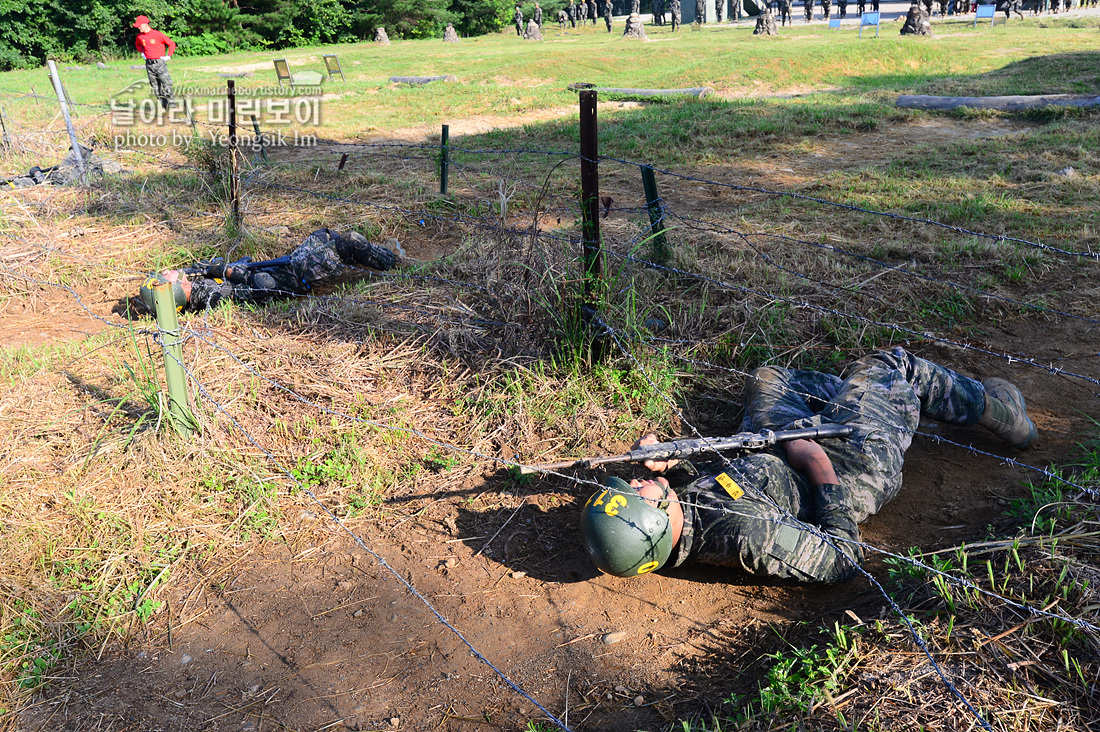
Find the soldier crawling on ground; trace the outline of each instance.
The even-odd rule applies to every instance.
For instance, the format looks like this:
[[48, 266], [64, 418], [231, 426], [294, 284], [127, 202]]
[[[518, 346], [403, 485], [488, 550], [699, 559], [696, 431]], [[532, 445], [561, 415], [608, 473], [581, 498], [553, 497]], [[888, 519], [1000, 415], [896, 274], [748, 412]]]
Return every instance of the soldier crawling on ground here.
[[224, 300], [230, 300], [260, 304], [276, 299], [305, 295], [314, 287], [339, 277], [348, 269], [367, 268], [384, 271], [392, 268], [398, 261], [398, 254], [368, 241], [359, 232], [335, 233], [326, 228], [314, 231], [289, 255], [265, 262], [240, 261], [228, 264], [220, 259], [183, 268], [150, 273], [140, 290], [140, 300], [151, 312], [155, 312], [155, 298], [153, 287], [162, 282], [171, 282], [176, 309], [200, 310], [214, 307]]
[[[895, 347], [871, 353], [852, 364], [844, 377], [768, 366], [754, 371], [746, 381], [742, 430], [752, 432], [844, 424], [854, 428], [850, 437], [820, 441], [799, 440], [711, 465], [679, 482], [675, 491], [666, 478], [626, 481], [613, 477], [589, 499], [581, 513], [582, 546], [602, 571], [625, 577], [651, 572], [665, 565], [678, 566], [688, 561], [739, 568], [754, 574], [818, 582], [842, 582], [856, 575], [864, 557], [858, 524], [879, 510], [901, 490], [903, 456], [923, 415], [958, 426], [982, 425], [1015, 449], [1026, 449], [1037, 436], [1020, 391], [1005, 379], [990, 378], [980, 382]], [[661, 474], [676, 462], [646, 461], [646, 468]], [[647, 434], [637, 445], [656, 444], [656, 436]]]

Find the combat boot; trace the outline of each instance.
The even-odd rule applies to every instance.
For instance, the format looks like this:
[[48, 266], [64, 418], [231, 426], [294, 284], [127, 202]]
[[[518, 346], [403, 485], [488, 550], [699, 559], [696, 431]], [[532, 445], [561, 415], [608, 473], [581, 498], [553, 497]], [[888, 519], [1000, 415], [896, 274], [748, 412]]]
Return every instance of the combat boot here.
[[1019, 389], [1005, 379], [995, 377], [982, 381], [986, 391], [986, 400], [985, 409], [979, 423], [1007, 443], [1019, 450], [1027, 449], [1038, 434], [1036, 428], [1026, 412], [1026, 403]]

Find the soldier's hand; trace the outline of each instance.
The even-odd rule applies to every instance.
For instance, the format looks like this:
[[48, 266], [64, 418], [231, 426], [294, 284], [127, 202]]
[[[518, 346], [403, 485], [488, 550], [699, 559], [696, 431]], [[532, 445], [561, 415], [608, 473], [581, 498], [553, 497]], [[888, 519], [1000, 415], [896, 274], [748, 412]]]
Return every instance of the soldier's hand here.
[[[646, 468], [654, 472], [660, 473], [676, 465], [679, 461], [675, 459], [664, 461], [647, 460], [643, 463]], [[660, 443], [660, 441], [654, 433], [648, 433], [635, 442], [631, 449], [636, 449]]]

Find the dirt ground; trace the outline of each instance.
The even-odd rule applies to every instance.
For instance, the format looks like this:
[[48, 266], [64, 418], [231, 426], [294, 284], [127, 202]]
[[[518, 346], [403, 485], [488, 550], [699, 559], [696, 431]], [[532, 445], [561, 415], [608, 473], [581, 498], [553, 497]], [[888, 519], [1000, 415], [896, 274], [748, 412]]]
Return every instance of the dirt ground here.
[[[654, 730], [720, 702], [738, 682], [737, 671], [758, 657], [769, 623], [798, 620], [817, 626], [849, 611], [864, 619], [888, 615], [884, 598], [863, 579], [836, 587], [785, 586], [729, 570], [684, 568], [628, 580], [598, 574], [577, 543], [577, 509], [585, 497], [534, 481], [525, 495], [503, 494], [501, 474], [472, 474], [461, 489], [437, 494], [429, 483], [410, 486], [390, 498], [382, 520], [355, 523], [362, 545], [312, 511], [293, 518], [319, 541], [246, 555], [204, 577], [178, 582], [162, 595], [168, 608], [126, 646], [95, 649], [80, 667], [51, 682], [16, 722], [19, 730], [436, 730], [523, 729], [542, 712], [498, 677], [489, 663], [574, 729]], [[864, 527], [866, 542], [893, 551], [937, 549], [987, 537], [987, 526], [999, 523], [1026, 470], [919, 436], [907, 456], [904, 491]], [[1038, 467], [1063, 462], [1094, 425], [1096, 384], [1021, 363], [1009, 363], [948, 346], [932, 346], [920, 353], [977, 376], [1004, 375], [1022, 387], [1039, 430], [1039, 442], [1019, 459]], [[1097, 325], [1088, 321], [1032, 316], [984, 332], [982, 346], [998, 353], [1027, 354], [1042, 363], [1100, 380]], [[0, 312], [0, 344], [40, 344], [50, 337], [79, 338], [108, 327], [71, 308], [70, 293], [59, 291], [19, 302], [11, 298]], [[820, 139], [815, 152], [759, 174], [775, 186], [841, 159], [850, 139]], [[999, 455], [1016, 456], [982, 431], [924, 424], [922, 430]], [[133, 282], [119, 281], [77, 292], [94, 313], [106, 317]], [[31, 247], [3, 246], [0, 262], [26, 261], [41, 254]], [[411, 243], [405, 244], [413, 257], [437, 256]], [[944, 122], [906, 136], [942, 133]], [[874, 558], [868, 565], [880, 579], [886, 572]], [[416, 587], [421, 597], [414, 597], [398, 577]]]

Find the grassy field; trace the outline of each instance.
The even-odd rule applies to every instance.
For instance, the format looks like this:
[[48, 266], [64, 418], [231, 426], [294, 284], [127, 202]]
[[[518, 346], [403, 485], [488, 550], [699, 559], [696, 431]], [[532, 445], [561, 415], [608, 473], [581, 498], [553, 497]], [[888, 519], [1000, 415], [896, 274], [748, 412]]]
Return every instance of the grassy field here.
[[[321, 69], [321, 53], [339, 52], [348, 82], [326, 82], [320, 138], [343, 143], [438, 142], [438, 126], [487, 119], [502, 128], [454, 135], [452, 193], [440, 197], [434, 148], [321, 146], [246, 158], [244, 226], [230, 225], [224, 158], [207, 144], [115, 154], [134, 173], [85, 188], [7, 191], [0, 215], [0, 662], [2, 727], [31, 728], [36, 708], [96, 658], [172, 642], [195, 587], [227, 592], [240, 558], [284, 548], [294, 557], [333, 540], [321, 523], [302, 520], [324, 507], [369, 538], [390, 537], [387, 527], [435, 521], [432, 505], [522, 508], [525, 498], [572, 507], [590, 487], [558, 478], [538, 483], [496, 470], [491, 458], [522, 462], [618, 450], [644, 430], [683, 435], [691, 425], [716, 434], [736, 428], [737, 394], [747, 370], [766, 363], [835, 370], [852, 355], [891, 342], [953, 357], [980, 372], [1003, 367], [960, 343], [1091, 373], [1099, 279], [1095, 257], [1061, 254], [1099, 250], [1100, 138], [1096, 112], [926, 114], [895, 108], [897, 93], [978, 94], [1100, 93], [1095, 18], [1044, 19], [978, 32], [965, 20], [936, 23], [933, 39], [899, 38], [889, 26], [876, 41], [799, 25], [775, 39], [755, 38], [747, 24], [673, 34], [654, 28], [650, 43], [631, 43], [593, 28], [528, 44], [509, 36], [293, 50], [285, 54], [293, 69]], [[1095, 389], [1055, 385], [1033, 378], [1048, 445], [1026, 458], [1054, 474], [1029, 480], [962, 452], [970, 494], [968, 549], [925, 530], [928, 565], [1021, 604], [1060, 613], [1069, 620], [1048, 620], [899, 560], [873, 569], [995, 729], [1089, 729], [1098, 720], [1097, 504], [1078, 488], [1098, 488]], [[634, 720], [635, 727], [700, 730], [960, 728], [972, 721], [923, 663], [904, 624], [860, 612], [713, 627], [724, 645], [669, 668], [676, 700]], [[220, 254], [278, 256], [316, 227], [358, 228], [374, 240], [399, 239], [413, 257], [392, 277], [367, 277], [312, 297], [261, 308], [233, 305], [185, 318], [194, 402], [204, 430], [192, 441], [177, 440], [167, 425], [157, 346], [128, 301], [144, 271]], [[577, 148], [575, 80], [620, 87], [713, 86], [713, 99], [600, 107], [601, 191], [615, 198], [602, 232], [612, 256], [598, 311], [619, 337], [607, 360], [593, 359], [573, 306], [583, 286], [577, 265], [577, 166], [558, 163]], [[2, 157], [6, 175], [56, 161], [66, 147], [54, 105], [21, 96], [48, 86], [39, 70], [0, 75], [0, 105], [18, 145]], [[64, 70], [84, 139], [112, 139], [107, 98], [141, 74], [119, 59], [109, 69]], [[239, 85], [247, 91], [272, 83], [271, 53], [172, 60], [177, 86], [221, 87], [219, 74], [254, 69]], [[671, 251], [658, 253], [649, 237], [637, 164], [658, 166]], [[459, 82], [418, 88], [388, 84], [388, 76], [449, 74]], [[424, 480], [463, 497], [401, 504]], [[939, 222], [939, 226], [827, 205], [810, 198]], [[72, 304], [74, 294], [97, 316], [138, 331], [106, 327]], [[999, 516], [977, 505], [1006, 495]], [[657, 259], [669, 270], [637, 264], [628, 255]], [[288, 716], [285, 729], [319, 728]]]

